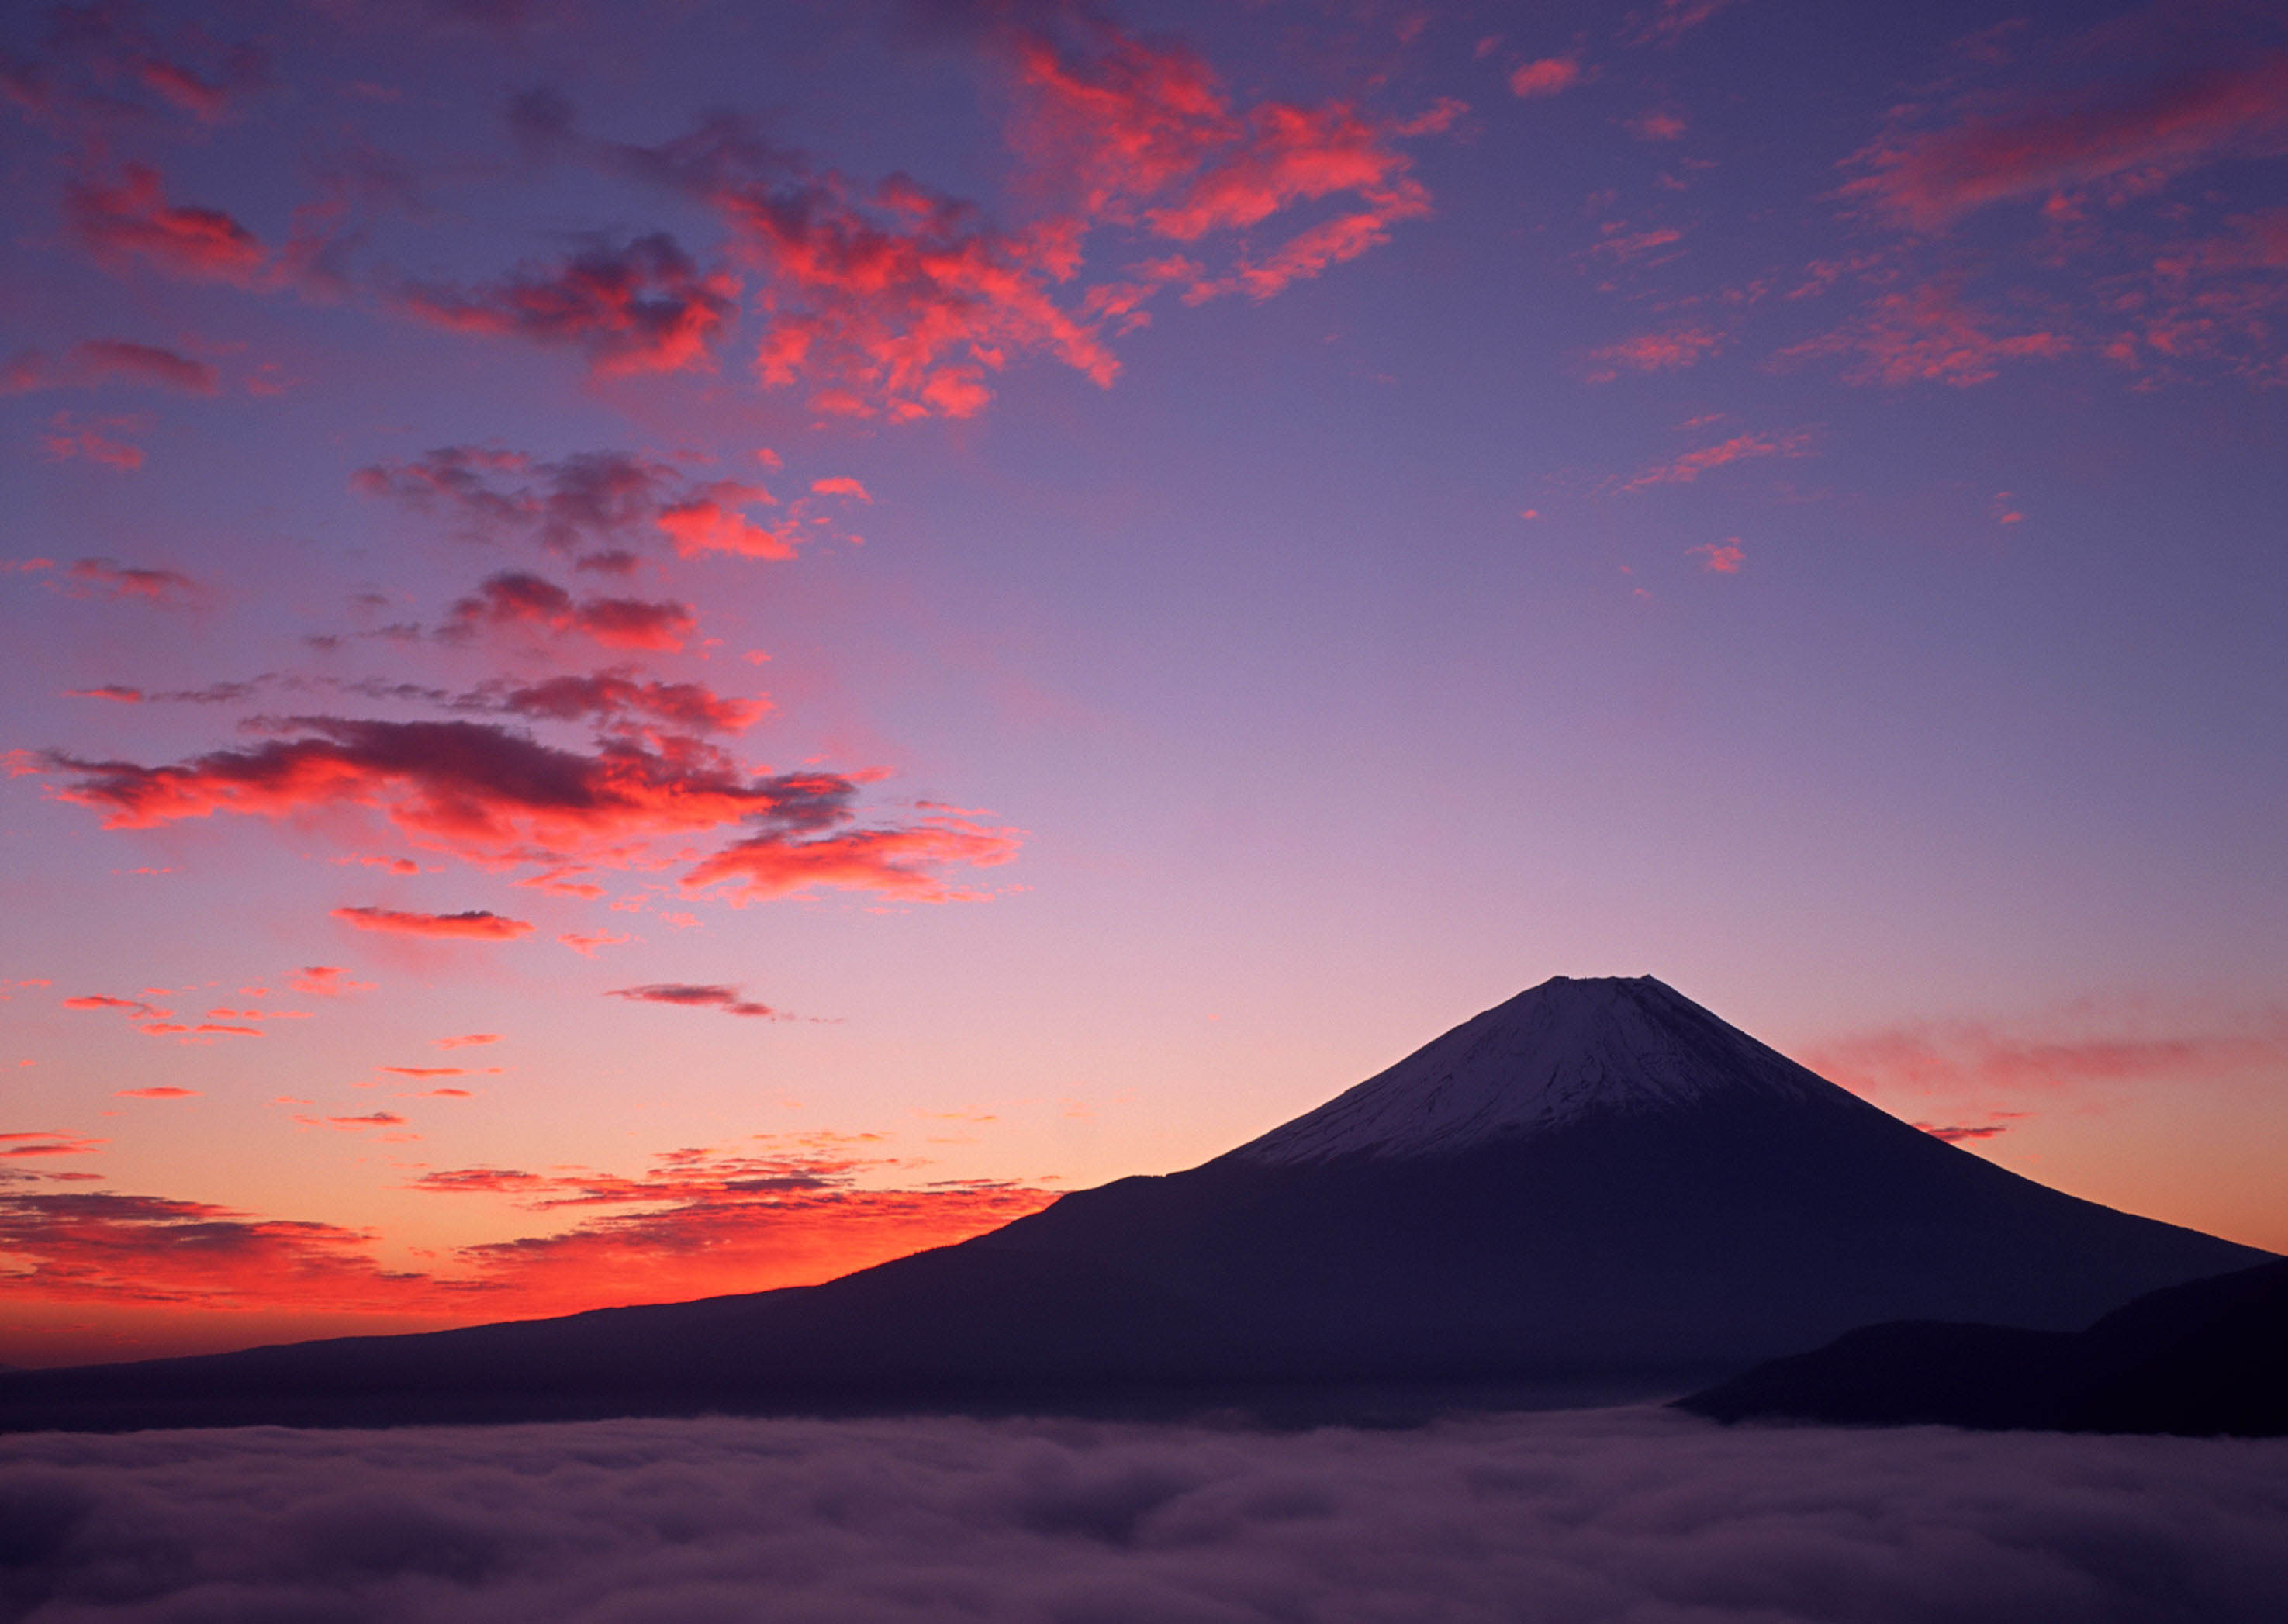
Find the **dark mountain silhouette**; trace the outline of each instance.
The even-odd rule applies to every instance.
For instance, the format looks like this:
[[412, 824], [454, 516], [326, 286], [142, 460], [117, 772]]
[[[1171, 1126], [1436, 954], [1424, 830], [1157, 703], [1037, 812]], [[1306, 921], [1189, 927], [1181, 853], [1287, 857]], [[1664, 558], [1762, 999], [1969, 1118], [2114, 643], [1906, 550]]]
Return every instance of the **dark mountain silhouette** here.
[[1863, 1327], [1813, 1352], [1768, 1362], [1721, 1384], [1677, 1401], [1678, 1407], [1728, 1422], [1762, 1418], [1880, 1425], [1940, 1423], [1974, 1428], [2251, 1436], [2288, 1435], [2288, 1261], [2277, 1261], [2145, 1294], [2075, 1334], [1978, 1324], [1909, 1321]]
[[252, 1423], [337, 1424], [740, 1409], [1253, 1405], [1369, 1414], [1394, 1403], [1501, 1403], [1555, 1383], [1617, 1395], [1680, 1391], [1879, 1319], [1983, 1319], [2068, 1330], [2132, 1294], [2254, 1263], [2263, 1253], [2055, 1192], [1931, 1137], [1815, 1076], [1653, 979], [1556, 979], [1482, 1014], [1321, 1108], [1199, 1168], [1082, 1191], [989, 1234], [811, 1287], [417, 1335], [345, 1339], [211, 1356], [0, 1376], [0, 1428]]

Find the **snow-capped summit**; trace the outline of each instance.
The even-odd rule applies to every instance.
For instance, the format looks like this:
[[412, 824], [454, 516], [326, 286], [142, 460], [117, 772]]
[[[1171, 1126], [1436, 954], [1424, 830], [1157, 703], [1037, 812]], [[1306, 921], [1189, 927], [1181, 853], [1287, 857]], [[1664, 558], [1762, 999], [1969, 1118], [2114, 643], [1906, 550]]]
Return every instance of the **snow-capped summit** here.
[[1229, 1153], [1226, 1160], [1267, 1165], [1314, 1164], [1345, 1158], [1409, 1159], [1452, 1155], [1495, 1141], [1525, 1137], [1596, 1114], [1663, 1113], [1736, 1092], [1790, 1103], [1858, 1103], [1855, 1097], [1720, 1020], [1653, 977], [1553, 978], [1477, 1016], [1330, 1102]]

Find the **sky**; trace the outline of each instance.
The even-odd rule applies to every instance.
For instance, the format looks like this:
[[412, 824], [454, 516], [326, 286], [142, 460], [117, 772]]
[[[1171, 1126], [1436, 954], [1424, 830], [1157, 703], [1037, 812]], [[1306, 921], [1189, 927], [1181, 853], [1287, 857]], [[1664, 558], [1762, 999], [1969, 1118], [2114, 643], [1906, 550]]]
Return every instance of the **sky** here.
[[471, 1322], [808, 1282], [999, 1224], [1076, 1187], [1198, 1163], [1323, 1101], [1476, 1012], [1553, 975], [1649, 974], [1902, 1117], [2059, 1189], [2288, 1250], [2288, 745], [2278, 621], [2288, 579], [2288, 20], [2268, 4], [1847, 7], [1767, 0], [1593, 4], [604, 4], [604, 0], [251, 1], [11, 8], [0, 29], [8, 231], [0, 243], [0, 607], [8, 652], [0, 804], [0, 1363], [54, 1364]]

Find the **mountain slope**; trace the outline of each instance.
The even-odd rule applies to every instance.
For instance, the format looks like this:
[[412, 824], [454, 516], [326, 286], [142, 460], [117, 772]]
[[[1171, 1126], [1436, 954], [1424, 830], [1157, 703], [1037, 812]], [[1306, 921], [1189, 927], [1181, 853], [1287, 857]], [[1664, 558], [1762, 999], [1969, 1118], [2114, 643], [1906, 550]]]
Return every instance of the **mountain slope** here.
[[2288, 1262], [2274, 1262], [2142, 1295], [2076, 1335], [1979, 1324], [1909, 1321], [1863, 1327], [1813, 1352], [1768, 1362], [1705, 1391], [1678, 1400], [1678, 1406], [1720, 1420], [1781, 1419], [1860, 1425], [1945, 1424], [1991, 1430], [2030, 1429], [2255, 1436], [2288, 1435]]
[[1674, 1391], [1883, 1319], [1977, 1319], [2067, 1330], [2135, 1293], [2251, 1264], [2263, 1254], [2052, 1192], [1919, 1132], [1814, 1075], [1656, 981], [1559, 978], [1486, 1012], [1316, 1111], [1196, 1168], [1077, 1192], [992, 1233], [814, 1287], [416, 1336], [364, 1339], [0, 1378], [0, 1426], [461, 1419], [700, 1408], [809, 1409], [841, 1405], [1062, 1404], [1121, 1391], [1202, 1395], [1238, 1387], [1505, 1386], [1593, 1380]]

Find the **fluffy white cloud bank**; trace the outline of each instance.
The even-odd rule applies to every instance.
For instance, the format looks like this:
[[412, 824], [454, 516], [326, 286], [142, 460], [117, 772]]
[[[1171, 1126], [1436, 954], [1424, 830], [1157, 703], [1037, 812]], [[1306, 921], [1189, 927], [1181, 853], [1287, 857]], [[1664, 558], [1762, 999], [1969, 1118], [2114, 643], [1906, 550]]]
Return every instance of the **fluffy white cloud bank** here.
[[1626, 1409], [1474, 1420], [1418, 1431], [1267, 1433], [1058, 1422], [646, 1422], [354, 1433], [259, 1430], [0, 1439], [0, 1617], [158, 1624], [862, 1624], [953, 1620], [1055, 1624], [1790, 1624], [1799, 1621], [2256, 1621], [2288, 1617], [2288, 1443], [1823, 1430], [1732, 1430], [1657, 1411]]

